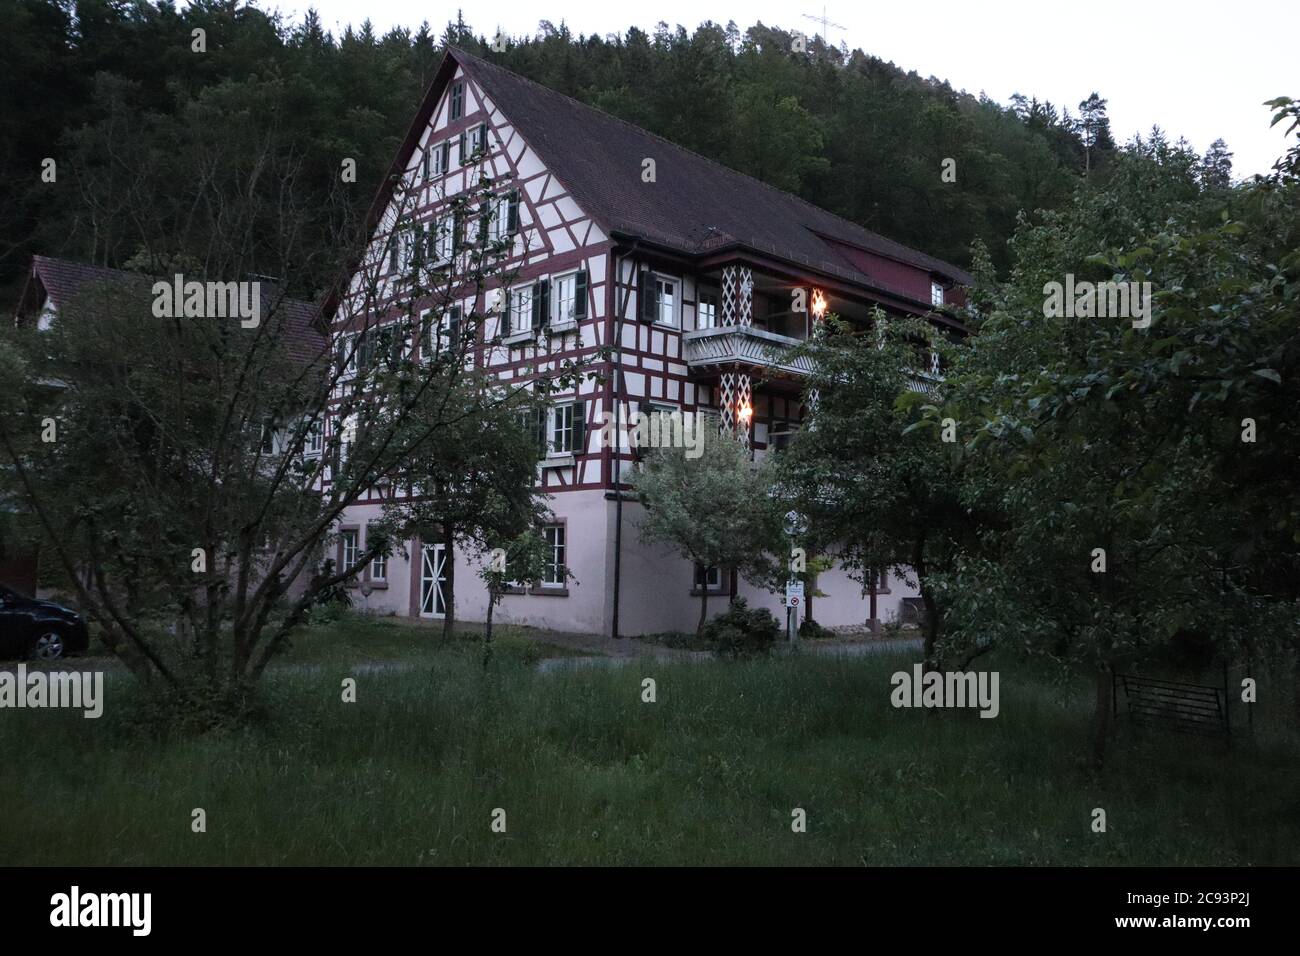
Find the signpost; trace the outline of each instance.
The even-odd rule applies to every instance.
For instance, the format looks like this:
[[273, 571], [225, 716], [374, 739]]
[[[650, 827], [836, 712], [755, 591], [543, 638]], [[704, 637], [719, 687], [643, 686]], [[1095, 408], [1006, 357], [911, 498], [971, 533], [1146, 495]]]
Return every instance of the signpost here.
[[[793, 578], [789, 578], [786, 585], [785, 605], [787, 609], [787, 642], [794, 642], [797, 634], [793, 621], [797, 618], [797, 609], [802, 605], [805, 598], [803, 582]], [[795, 542], [807, 532], [807, 519], [798, 511], [792, 510], [785, 515], [784, 530], [791, 543], [792, 553]], [[792, 562], [792, 574], [795, 569]]]

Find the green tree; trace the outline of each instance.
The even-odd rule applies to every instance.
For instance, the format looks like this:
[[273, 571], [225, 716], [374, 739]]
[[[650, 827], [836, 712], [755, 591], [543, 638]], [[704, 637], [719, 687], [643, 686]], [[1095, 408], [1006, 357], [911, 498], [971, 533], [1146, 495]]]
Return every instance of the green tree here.
[[487, 537], [487, 558], [480, 567], [479, 574], [488, 591], [488, 604], [485, 619], [483, 656], [482, 661], [485, 671], [490, 665], [492, 649], [494, 612], [502, 597], [510, 586], [530, 587], [539, 585], [544, 579], [549, 557], [549, 548], [536, 527], [531, 527], [509, 539], [503, 535]]
[[[1105, 183], [1080, 186], [1071, 209], [1023, 227], [1015, 238], [1016, 267], [1006, 284], [977, 293], [986, 314], [952, 381], [951, 413], [966, 422], [966, 504], [998, 513], [1003, 521], [984, 527], [982, 553], [966, 555], [948, 587], [956, 642], [985, 643], [991, 639], [1086, 665], [1097, 674], [1092, 756], [1100, 765], [1106, 749], [1112, 671], [1195, 633], [1207, 638], [1224, 660], [1258, 659], [1295, 640], [1300, 539], [1296, 532], [1294, 416], [1285, 410], [1296, 399], [1297, 219], [1293, 174], [1222, 198], [1199, 190], [1195, 157], [1155, 136], [1116, 154]], [[1077, 282], [1149, 282], [1153, 291], [1149, 327], [1138, 315], [1044, 315], [1049, 282], [1064, 282], [1068, 274]]]
[[925, 656], [930, 666], [937, 666], [945, 612], [935, 577], [952, 567], [962, 541], [972, 535], [971, 520], [959, 498], [960, 446], [947, 426], [931, 429], [925, 413], [936, 409], [944, 395], [945, 383], [930, 375], [930, 350], [947, 355], [953, 348], [926, 323], [914, 319], [889, 322], [877, 311], [872, 328], [860, 329], [829, 315], [822, 331], [805, 347], [817, 370], [809, 379], [810, 416], [790, 446], [777, 459], [778, 488], [786, 502], [806, 515], [818, 538], [866, 588], [874, 574], [893, 568], [914, 576], [926, 609]]
[[[715, 433], [701, 424], [703, 440], [698, 457], [691, 449], [679, 447], [658, 448], [647, 454], [641, 468], [628, 477], [644, 508], [638, 525], [642, 541], [667, 545], [694, 565], [733, 571], [761, 582], [773, 580], [773, 555], [784, 553], [779, 519], [770, 490], [770, 473], [766, 465], [754, 465], [746, 449], [735, 439]], [[702, 632], [708, 613], [708, 587], [700, 588], [700, 614], [697, 633]]]

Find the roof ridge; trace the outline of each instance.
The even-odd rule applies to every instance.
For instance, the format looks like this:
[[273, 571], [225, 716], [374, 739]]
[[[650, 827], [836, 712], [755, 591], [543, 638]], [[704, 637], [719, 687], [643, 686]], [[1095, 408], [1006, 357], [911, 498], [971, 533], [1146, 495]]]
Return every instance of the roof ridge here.
[[[490, 70], [497, 70], [523, 82], [551, 96], [564, 99], [583, 109], [600, 115], [702, 161], [731, 175], [741, 177], [781, 197], [792, 199], [806, 207], [866, 233], [873, 238], [911, 254], [921, 256], [948, 269], [966, 275], [970, 274], [958, 266], [880, 234], [863, 225], [822, 207], [792, 192], [780, 188], [672, 141], [652, 131], [511, 70], [450, 44], [446, 49], [455, 56], [462, 56], [478, 65], [486, 66]], [[805, 224], [800, 224], [809, 232], [822, 238], [818, 231]], [[880, 250], [866, 249], [862, 251], [890, 255]], [[826, 237], [838, 242], [853, 243], [837, 237]]]
[[[74, 268], [79, 271], [92, 271], [111, 274], [127, 279], [162, 281], [169, 280], [172, 276], [151, 272], [143, 272], [111, 266], [106, 266], [58, 256], [49, 256], [33, 253], [32, 258], [34, 267], [38, 260], [55, 267], [65, 266]], [[281, 301], [299, 304], [315, 309], [320, 309], [319, 304], [308, 299], [304, 299], [289, 295], [285, 285], [277, 280], [266, 278], [258, 278], [259, 285], [268, 285], [279, 292]]]

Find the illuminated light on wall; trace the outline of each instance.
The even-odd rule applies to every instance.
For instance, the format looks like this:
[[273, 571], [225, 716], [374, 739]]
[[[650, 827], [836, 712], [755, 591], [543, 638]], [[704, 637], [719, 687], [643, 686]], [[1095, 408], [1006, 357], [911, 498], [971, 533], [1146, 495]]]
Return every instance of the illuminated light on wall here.
[[828, 303], [821, 289], [814, 289], [812, 292], [812, 312], [815, 319], [821, 320], [826, 312]]

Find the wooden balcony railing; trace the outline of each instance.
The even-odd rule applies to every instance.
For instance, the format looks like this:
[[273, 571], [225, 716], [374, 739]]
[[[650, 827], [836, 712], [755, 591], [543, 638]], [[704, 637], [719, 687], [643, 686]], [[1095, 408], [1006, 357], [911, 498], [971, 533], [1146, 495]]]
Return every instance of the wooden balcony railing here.
[[736, 365], [743, 365], [793, 375], [805, 375], [812, 372], [813, 366], [810, 356], [788, 356], [789, 351], [801, 344], [802, 340], [746, 326], [726, 326], [683, 333], [684, 357], [689, 368], [698, 369]]

